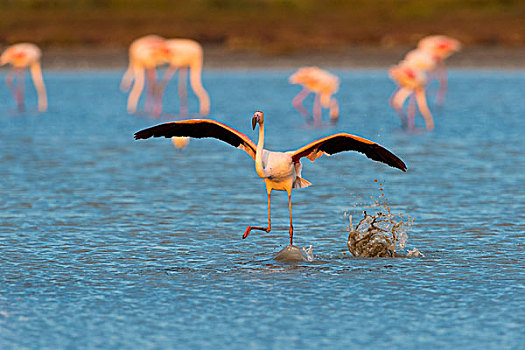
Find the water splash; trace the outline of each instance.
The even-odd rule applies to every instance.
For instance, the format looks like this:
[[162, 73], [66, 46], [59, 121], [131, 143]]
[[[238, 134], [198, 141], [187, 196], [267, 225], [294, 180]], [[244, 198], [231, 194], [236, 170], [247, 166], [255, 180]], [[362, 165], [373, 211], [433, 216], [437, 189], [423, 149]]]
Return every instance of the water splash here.
[[408, 240], [408, 236], [407, 232], [412, 225], [414, 219], [405, 214], [393, 214], [388, 204], [388, 200], [384, 194], [383, 183], [379, 183], [380, 196], [373, 205], [365, 206], [367, 208], [374, 208], [376, 212], [368, 214], [365, 209], [363, 218], [353, 227], [352, 216], [345, 212], [345, 216], [349, 216], [349, 225], [346, 230], [349, 232], [347, 244], [349, 250], [354, 256], [365, 257], [418, 257], [423, 255], [416, 247], [411, 250], [407, 250], [407, 254], [401, 254], [397, 251], [404, 249]]

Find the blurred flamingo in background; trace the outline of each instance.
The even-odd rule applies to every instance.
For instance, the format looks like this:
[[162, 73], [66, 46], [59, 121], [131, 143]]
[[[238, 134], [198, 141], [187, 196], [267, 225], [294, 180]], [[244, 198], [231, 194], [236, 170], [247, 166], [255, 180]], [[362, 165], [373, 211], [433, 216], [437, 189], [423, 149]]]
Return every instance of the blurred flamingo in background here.
[[302, 104], [303, 101], [312, 91], [315, 95], [313, 113], [313, 120], [315, 125], [320, 125], [322, 118], [322, 107], [329, 108], [329, 117], [332, 122], [337, 122], [339, 115], [339, 108], [337, 100], [331, 96], [338, 91], [339, 85], [339, 79], [334, 75], [317, 67], [302, 67], [289, 78], [289, 83], [302, 85], [303, 89], [293, 98], [292, 104], [304, 118], [309, 119], [309, 113]]
[[[411, 87], [407, 87], [407, 83], [405, 81], [404, 85], [399, 84], [389, 100], [390, 105], [394, 108], [401, 120], [403, 126], [410, 130], [413, 130], [415, 126], [415, 111], [413, 103], [414, 95], [414, 91]], [[426, 79], [426, 72], [432, 71], [436, 67], [437, 61], [435, 57], [426, 51], [420, 49], [416, 49], [407, 53], [404, 60], [397, 66], [409, 67], [416, 72], [419, 72], [424, 75], [425, 82], [421, 87], [425, 91]], [[410, 97], [409, 105], [410, 107], [406, 116], [403, 111], [403, 107], [405, 100]], [[396, 70], [395, 74], [400, 74]], [[401, 80], [406, 80], [406, 78], [402, 78]], [[419, 73], [413, 73], [416, 75]]]
[[[43, 80], [42, 71], [40, 63], [40, 59], [42, 55], [41, 50], [35, 45], [31, 43], [20, 43], [9, 46], [0, 57], [0, 65], [11, 64], [13, 69], [8, 72], [6, 78], [6, 83], [13, 95], [20, 111], [24, 111], [24, 94], [25, 90], [24, 86], [25, 68], [29, 67], [30, 72], [38, 95], [38, 111], [43, 112], [47, 110], [47, 95], [45, 85]], [[16, 75], [16, 85], [13, 83]]]
[[424, 118], [427, 130], [434, 130], [434, 125], [433, 118], [426, 101], [425, 88], [427, 81], [425, 72], [410, 65], [406, 61], [391, 68], [389, 72], [391, 78], [399, 85], [399, 90], [391, 97], [391, 105], [398, 113], [403, 120], [403, 106], [406, 99], [410, 97], [407, 113], [406, 126], [408, 130], [414, 130], [415, 126], [415, 111], [414, 96], [417, 103], [419, 110]]
[[160, 97], [161, 99], [167, 84], [172, 78], [178, 69], [179, 70], [178, 85], [180, 104], [180, 114], [185, 117], [189, 115], [188, 109], [187, 88], [187, 76], [189, 68], [190, 84], [194, 92], [198, 97], [200, 105], [200, 115], [204, 116], [208, 115], [210, 108], [210, 100], [208, 94], [204, 88], [202, 83], [201, 76], [203, 65], [203, 51], [201, 46], [198, 42], [188, 39], [170, 39], [165, 41], [165, 46], [167, 54], [167, 59], [169, 66], [163, 77], [160, 87]]
[[427, 52], [433, 56], [436, 61], [436, 65], [431, 72], [431, 77], [436, 76], [439, 84], [436, 102], [439, 105], [443, 105], [447, 89], [448, 82], [447, 81], [447, 72], [445, 64], [445, 59], [451, 56], [455, 52], [459, 51], [461, 49], [461, 45], [459, 41], [450, 37], [443, 35], [432, 35], [424, 38], [419, 41], [418, 46], [419, 49]]
[[122, 91], [127, 91], [131, 88], [128, 98], [127, 107], [128, 113], [135, 113], [139, 99], [145, 84], [145, 74], [147, 71], [147, 92], [145, 106], [145, 111], [155, 111], [159, 102], [155, 97], [156, 83], [156, 67], [165, 63], [166, 61], [165, 39], [156, 35], [147, 35], [132, 42], [129, 49], [129, 66], [122, 79], [120, 87]]
[[[418, 44], [417, 49], [408, 52], [403, 60], [396, 66], [390, 69], [390, 77], [399, 85], [396, 89], [389, 100], [390, 104], [400, 117], [403, 126], [409, 130], [413, 130], [415, 126], [414, 116], [415, 118], [415, 99], [421, 113], [425, 119], [427, 130], [432, 130], [434, 127], [433, 119], [430, 111], [427, 106], [425, 92], [426, 87], [433, 77], [437, 77], [439, 85], [437, 99], [437, 104], [443, 104], [447, 86], [447, 75], [444, 60], [456, 51], [460, 50], [461, 46], [458, 41], [449, 37], [441, 35], [434, 35], [422, 38]], [[407, 98], [410, 98], [406, 118], [403, 110], [403, 106]]]

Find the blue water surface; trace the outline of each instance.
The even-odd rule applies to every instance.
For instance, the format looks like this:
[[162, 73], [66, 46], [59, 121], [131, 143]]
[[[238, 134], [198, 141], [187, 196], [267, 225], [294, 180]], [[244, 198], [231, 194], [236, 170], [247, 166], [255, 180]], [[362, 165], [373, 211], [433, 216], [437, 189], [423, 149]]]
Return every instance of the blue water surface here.
[[[212, 101], [210, 117], [229, 125], [257, 140], [257, 132], [251, 130], [251, 117], [258, 108], [265, 113], [266, 147], [272, 150], [293, 150], [313, 140], [342, 130], [378, 141], [407, 162], [408, 173], [371, 161], [359, 153], [347, 153], [303, 162], [303, 177], [314, 185], [293, 193], [293, 208], [296, 246], [314, 246], [314, 262], [282, 263], [272, 259], [288, 242], [288, 202], [285, 192], [273, 192], [271, 233], [254, 231], [247, 240], [240, 239], [247, 225], [266, 225], [266, 192], [249, 155], [217, 140], [192, 140], [185, 150], [176, 150], [168, 139], [133, 141], [133, 132], [163, 121], [179, 118], [176, 83], [168, 87], [162, 119], [126, 114], [126, 95], [118, 90], [122, 71], [50, 71], [45, 74], [49, 98], [49, 112], [36, 114], [36, 95], [28, 84], [27, 111], [19, 114], [6, 86], [0, 85], [0, 348], [5, 349], [85, 348], [112, 349], [178, 348], [182, 349], [351, 348], [402, 348], [523, 349], [525, 342], [524, 236], [525, 228], [525, 71], [451, 70], [446, 105], [441, 109], [434, 105], [435, 85], [428, 94], [436, 125], [434, 132], [407, 133], [386, 101], [395, 87], [384, 70], [335, 70], [342, 80], [338, 97], [342, 114], [336, 127], [309, 128], [290, 102], [300, 88], [286, 82], [292, 71], [282, 70], [206, 70], [203, 79]], [[382, 183], [392, 211], [415, 217], [408, 245], [424, 252], [424, 258], [368, 259], [351, 257], [346, 248], [348, 213], [357, 218], [380, 195], [377, 181]], [[198, 111], [197, 99], [191, 94], [190, 111]], [[304, 102], [310, 108], [312, 96]]]

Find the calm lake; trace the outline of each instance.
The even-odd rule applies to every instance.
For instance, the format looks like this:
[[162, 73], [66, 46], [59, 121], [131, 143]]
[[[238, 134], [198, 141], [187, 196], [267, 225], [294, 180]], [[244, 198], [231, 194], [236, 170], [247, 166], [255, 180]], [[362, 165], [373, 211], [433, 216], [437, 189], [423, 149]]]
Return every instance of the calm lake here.
[[[162, 118], [126, 114], [126, 95], [118, 89], [122, 71], [45, 71], [50, 111], [36, 114], [36, 97], [28, 79], [27, 113], [18, 113], [1, 74], [0, 95], [0, 348], [5, 349], [81, 348], [114, 349], [144, 348], [321, 349], [400, 348], [523, 349], [525, 338], [525, 71], [451, 70], [445, 107], [434, 106], [435, 84], [429, 93], [436, 129], [431, 132], [409, 133], [401, 129], [399, 120], [387, 101], [394, 88], [385, 70], [354, 70], [332, 71], [342, 79], [338, 95], [342, 117], [335, 127], [310, 128], [290, 103], [301, 88], [287, 83], [291, 70], [214, 70], [205, 72], [202, 80], [211, 97], [211, 118], [219, 120], [257, 140], [257, 132], [251, 130], [251, 117], [256, 110], [265, 111], [266, 149], [290, 151], [318, 138], [344, 131], [374, 140], [401, 157], [409, 167], [406, 174], [352, 151], [303, 163], [303, 175], [313, 186], [293, 191], [294, 243], [299, 247], [313, 246], [314, 262], [286, 263], [272, 259], [288, 242], [288, 199], [285, 192], [272, 192], [272, 232], [253, 231], [246, 240], [240, 239], [247, 225], [267, 225], [267, 198], [264, 184], [255, 172], [254, 163], [246, 153], [214, 139], [191, 140], [186, 150], [176, 150], [167, 138], [133, 141], [134, 131], [179, 117], [176, 82], [169, 84]], [[348, 213], [358, 219], [380, 194], [380, 181], [393, 212], [414, 217], [407, 248], [418, 247], [424, 258], [353, 258], [346, 248]], [[190, 111], [198, 111], [197, 98], [190, 92]], [[304, 103], [311, 110], [312, 96]]]

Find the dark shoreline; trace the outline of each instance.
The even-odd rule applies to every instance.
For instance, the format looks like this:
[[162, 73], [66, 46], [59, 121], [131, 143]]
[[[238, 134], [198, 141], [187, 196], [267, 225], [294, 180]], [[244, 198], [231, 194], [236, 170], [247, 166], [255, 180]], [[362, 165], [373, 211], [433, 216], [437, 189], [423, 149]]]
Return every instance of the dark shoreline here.
[[[283, 54], [263, 54], [251, 51], [232, 51], [219, 46], [204, 46], [205, 69], [249, 69], [294, 69], [301, 66], [315, 65], [327, 68], [341, 69], [346, 68], [385, 68], [397, 63], [411, 47], [396, 47], [392, 48], [370, 47], [352, 47], [331, 52], [319, 51], [305, 51], [297, 53]], [[121, 48], [83, 48], [49, 48], [43, 50], [43, 65], [45, 69], [62, 70], [124, 69], [127, 65], [127, 49]], [[525, 47], [468, 47], [448, 59], [447, 63], [450, 68], [525, 69]]]

